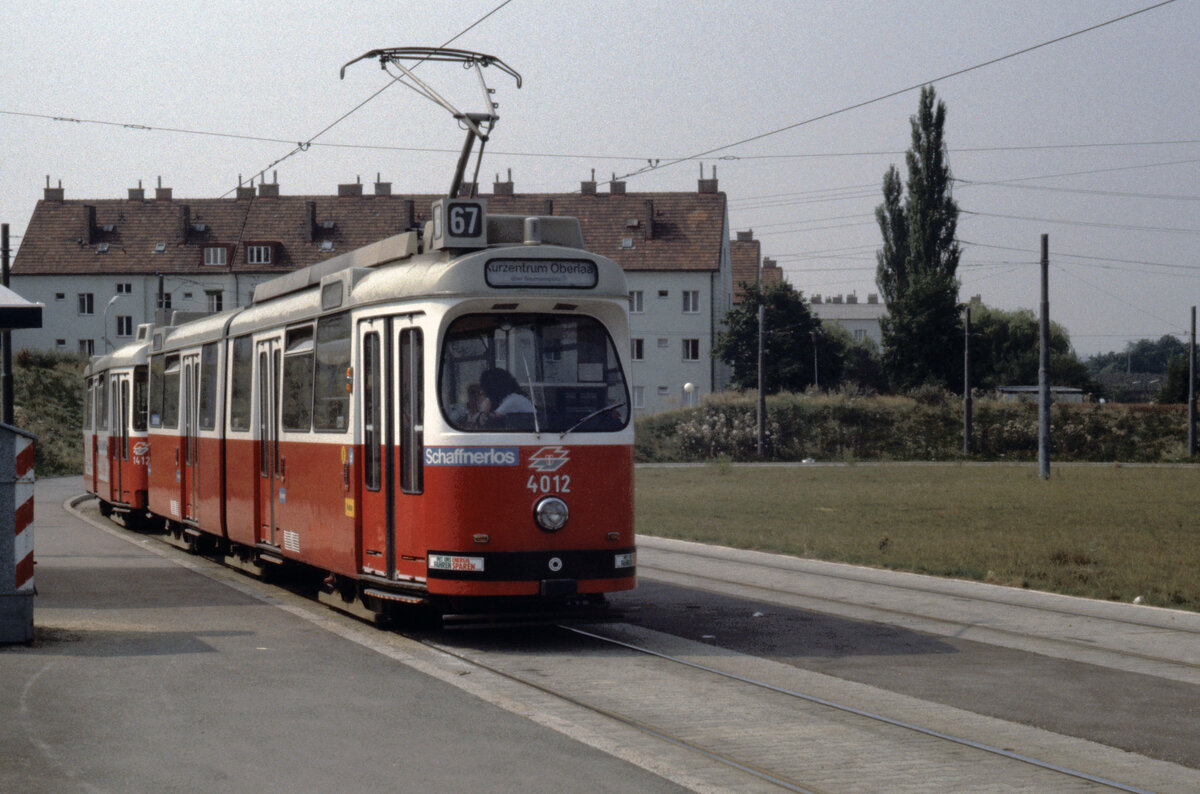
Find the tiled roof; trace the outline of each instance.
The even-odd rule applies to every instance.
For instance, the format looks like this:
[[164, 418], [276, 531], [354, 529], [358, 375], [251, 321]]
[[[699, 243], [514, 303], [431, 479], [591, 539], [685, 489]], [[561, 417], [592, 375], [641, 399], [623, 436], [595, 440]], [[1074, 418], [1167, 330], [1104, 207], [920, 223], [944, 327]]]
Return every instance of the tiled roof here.
[[[362, 195], [354, 196], [293, 196], [216, 199], [58, 200], [52, 197], [38, 201], [11, 269], [15, 275], [120, 273], [143, 274], [228, 270], [236, 272], [277, 272], [303, 267], [425, 223], [435, 195]], [[486, 195], [489, 213], [577, 216], [588, 248], [613, 259], [627, 270], [718, 270], [725, 227], [725, 194], [718, 192], [689, 193], [551, 194]], [[270, 266], [247, 263], [247, 244], [271, 244], [273, 253]], [[225, 246], [230, 254], [222, 268], [203, 265], [204, 246]], [[102, 243], [108, 243], [106, 253], [98, 253]]]
[[[744, 283], [753, 284], [758, 282], [761, 251], [760, 241], [754, 239], [747, 233], [739, 232], [738, 238], [730, 241], [730, 253], [734, 293], [733, 298], [734, 305], [739, 305], [744, 297], [744, 293], [740, 286]], [[768, 287], [783, 282], [782, 269], [770, 258], [761, 258], [761, 273], [763, 284]]]

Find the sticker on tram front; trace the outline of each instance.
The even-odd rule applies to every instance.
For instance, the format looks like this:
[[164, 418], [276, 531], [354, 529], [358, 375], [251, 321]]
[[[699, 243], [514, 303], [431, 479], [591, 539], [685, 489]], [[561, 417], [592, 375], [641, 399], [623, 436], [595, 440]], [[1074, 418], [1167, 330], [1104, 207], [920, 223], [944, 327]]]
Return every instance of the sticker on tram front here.
[[428, 566], [432, 570], [484, 572], [484, 558], [453, 555], [433, 554], [429, 556]]
[[519, 447], [495, 447], [431, 446], [424, 449], [424, 462], [426, 466], [517, 466], [519, 462]]

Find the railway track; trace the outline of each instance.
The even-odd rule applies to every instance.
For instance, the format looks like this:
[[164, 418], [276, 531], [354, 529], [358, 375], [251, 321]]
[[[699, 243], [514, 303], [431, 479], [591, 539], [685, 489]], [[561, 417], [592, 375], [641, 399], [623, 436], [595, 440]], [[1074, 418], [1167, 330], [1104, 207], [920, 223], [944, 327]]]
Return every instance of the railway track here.
[[1140, 792], [1154, 790], [1035, 755], [867, 709], [814, 693], [804, 680], [814, 677], [756, 660], [747, 674], [745, 657], [620, 624], [585, 629], [568, 625], [556, 627], [563, 636], [551, 637], [549, 628], [525, 634], [523, 639], [473, 634], [468, 642], [422, 637], [421, 642], [454, 658], [641, 732], [649, 743], [681, 748], [694, 756], [693, 772], [713, 783], [713, 790], [825, 792], [836, 791], [1111, 791]]
[[[291, 603], [293, 595], [234, 574], [207, 574], [283, 607], [337, 634], [461, 688], [698, 791], [1162, 791], [1200, 791], [1200, 770], [893, 692], [627, 623], [549, 626], [405, 636], [354, 623], [314, 604]], [[647, 549], [645, 568], [659, 568], [658, 552]], [[1131, 630], [1163, 629], [1125, 618]], [[123, 533], [131, 542], [156, 543], [156, 538]], [[191, 557], [181, 564], [208, 567], [204, 559]], [[1163, 667], [1172, 660], [1163, 657], [1153, 663]], [[704, 587], [728, 586], [711, 579]]]

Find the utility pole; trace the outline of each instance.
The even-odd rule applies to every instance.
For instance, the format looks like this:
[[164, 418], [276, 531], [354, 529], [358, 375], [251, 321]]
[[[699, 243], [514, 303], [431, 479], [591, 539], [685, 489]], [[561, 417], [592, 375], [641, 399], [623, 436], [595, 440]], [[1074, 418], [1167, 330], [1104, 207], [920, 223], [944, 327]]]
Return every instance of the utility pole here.
[[1040, 315], [1039, 376], [1039, 476], [1043, 479], [1050, 479], [1050, 389], [1048, 372], [1049, 366], [1049, 311], [1048, 288], [1048, 234], [1041, 234], [1041, 292]]
[[760, 458], [765, 456], [765, 432], [766, 416], [765, 393], [764, 358], [765, 304], [762, 300], [761, 279], [760, 274], [760, 304], [758, 308], [758, 360], [757, 385], [758, 389], [757, 408], [757, 454]]
[[1194, 458], [1197, 453], [1197, 438], [1196, 433], [1197, 411], [1195, 387], [1196, 381], [1196, 306], [1191, 306], [1191, 330], [1189, 348], [1188, 403], [1188, 456]]
[[[5, 329], [0, 335], [0, 356], [2, 360], [0, 367], [0, 399], [3, 405], [0, 417], [4, 423], [12, 426], [14, 422], [14, 396], [11, 339], [11, 331]], [[10, 280], [10, 249], [9, 224], [1, 224], [0, 229], [0, 284], [8, 289]]]
[[963, 366], [964, 376], [964, 444], [963, 449], [964, 455], [970, 456], [972, 452], [972, 401], [970, 371], [970, 350], [971, 318], [970, 305], [965, 308], [964, 325], [964, 362]]

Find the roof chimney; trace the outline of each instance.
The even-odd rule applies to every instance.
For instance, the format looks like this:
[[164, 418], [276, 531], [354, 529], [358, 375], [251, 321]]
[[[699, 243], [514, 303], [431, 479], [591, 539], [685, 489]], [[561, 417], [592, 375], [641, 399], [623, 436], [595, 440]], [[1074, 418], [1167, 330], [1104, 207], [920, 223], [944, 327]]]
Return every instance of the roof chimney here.
[[738, 231], [737, 234], [737, 238], [736, 238], [738, 242], [749, 242], [753, 241], [753, 233], [752, 229], [745, 231]]
[[595, 170], [592, 169], [590, 181], [582, 181], [580, 191], [582, 195], [596, 195], [597, 191], [597, 187], [595, 179]]
[[139, 202], [144, 200], [144, 191], [141, 180], [138, 180], [138, 188], [130, 188], [128, 191], [128, 197], [129, 201], [135, 201]]
[[255, 195], [255, 190], [253, 184], [253, 179], [250, 180], [249, 186], [243, 186], [242, 177], [239, 173], [239, 184], [236, 190], [236, 200], [241, 201], [253, 199]]
[[610, 183], [610, 193], [613, 195], [626, 195], [626, 182], [622, 180], [617, 180], [615, 173], [613, 173]]
[[338, 197], [353, 197], [362, 196], [362, 185], [359, 177], [356, 183], [338, 184]]
[[44, 195], [44, 200], [49, 201], [55, 201], [60, 203], [64, 201], [64, 190], [62, 186], [61, 180], [59, 180], [58, 187], [53, 189], [50, 185], [50, 178], [48, 174], [46, 177], [46, 185]]
[[698, 182], [698, 192], [702, 194], [718, 193], [718, 182], [716, 172], [716, 166], [714, 165], [712, 171], [712, 177], [706, 180], [703, 175], [704, 171], [703, 163], [700, 164], [700, 178]]
[[493, 185], [493, 196], [514, 196], [514, 186], [511, 173], [511, 169], [508, 169], [506, 182], [501, 182], [499, 178], [499, 174], [496, 175], [496, 179]]
[[381, 173], [377, 172], [377, 177], [374, 186], [374, 196], [390, 196], [392, 193], [392, 182], [381, 182]]
[[173, 192], [171, 188], [164, 188], [162, 185], [161, 175], [158, 179], [155, 195], [156, 201], [172, 201], [172, 192]]

